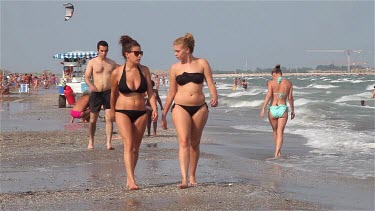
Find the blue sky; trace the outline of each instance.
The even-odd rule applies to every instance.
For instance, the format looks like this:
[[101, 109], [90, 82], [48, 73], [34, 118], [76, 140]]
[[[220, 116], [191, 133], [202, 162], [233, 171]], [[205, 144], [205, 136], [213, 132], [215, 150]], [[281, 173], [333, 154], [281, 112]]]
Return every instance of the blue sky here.
[[[99, 40], [106, 40], [109, 44], [109, 57], [119, 63], [124, 63], [118, 42], [121, 35], [128, 34], [140, 43], [144, 52], [142, 63], [152, 70], [161, 69], [166, 70], [177, 61], [173, 54], [172, 43], [176, 38], [189, 32], [194, 35], [196, 42], [194, 55], [208, 59], [213, 70], [233, 71], [237, 69], [244, 69], [247, 61], [249, 69], [273, 67], [278, 63], [285, 67], [315, 67], [320, 64], [346, 65], [346, 57], [345, 53], [307, 53], [307, 49], [364, 50], [361, 54], [352, 54], [352, 60], [359, 62], [368, 62], [368, 66], [374, 66], [374, 1], [130, 1], [5, 1], [1, 1], [1, 38], [0, 67], [15, 72], [36, 72], [48, 69], [58, 74], [62, 68], [59, 60], [51, 57], [57, 53], [76, 50], [96, 50], [96, 45]], [[65, 10], [62, 3], [72, 3], [75, 8], [74, 16], [68, 21], [64, 21]]]

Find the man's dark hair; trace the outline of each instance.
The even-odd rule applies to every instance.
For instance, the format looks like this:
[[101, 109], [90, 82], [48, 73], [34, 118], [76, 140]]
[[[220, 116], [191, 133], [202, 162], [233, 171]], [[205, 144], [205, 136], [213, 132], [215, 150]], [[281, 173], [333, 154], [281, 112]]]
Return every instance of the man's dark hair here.
[[106, 41], [102, 40], [98, 42], [97, 45], [97, 50], [99, 50], [99, 46], [101, 46], [108, 47], [108, 43]]

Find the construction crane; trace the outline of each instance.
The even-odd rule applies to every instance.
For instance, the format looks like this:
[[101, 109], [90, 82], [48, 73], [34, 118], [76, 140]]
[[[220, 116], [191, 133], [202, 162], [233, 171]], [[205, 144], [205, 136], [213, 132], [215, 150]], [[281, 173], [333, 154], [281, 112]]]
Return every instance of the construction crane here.
[[306, 52], [319, 53], [345, 53], [347, 56], [347, 65], [348, 71], [350, 74], [351, 70], [351, 54], [354, 53], [360, 53], [363, 51], [361, 50], [353, 50], [350, 49], [346, 50], [306, 50]]

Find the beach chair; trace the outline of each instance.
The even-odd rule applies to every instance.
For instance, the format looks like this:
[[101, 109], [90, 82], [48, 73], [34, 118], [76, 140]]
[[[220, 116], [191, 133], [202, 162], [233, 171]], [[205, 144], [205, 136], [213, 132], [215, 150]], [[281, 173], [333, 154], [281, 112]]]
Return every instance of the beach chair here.
[[30, 95], [30, 89], [29, 84], [21, 84], [20, 87], [19, 92], [20, 94], [24, 93], [28, 93], [26, 94]]

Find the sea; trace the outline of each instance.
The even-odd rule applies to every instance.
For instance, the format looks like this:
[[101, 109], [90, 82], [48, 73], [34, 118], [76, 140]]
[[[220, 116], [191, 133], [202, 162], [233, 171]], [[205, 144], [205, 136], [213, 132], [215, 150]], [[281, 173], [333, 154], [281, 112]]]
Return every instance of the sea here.
[[[288, 120], [285, 133], [302, 137], [301, 143], [308, 149], [308, 153], [300, 153], [283, 155], [281, 159], [265, 159], [265, 161], [288, 167], [309, 171], [318, 171], [341, 174], [362, 179], [374, 177], [375, 135], [375, 100], [371, 98], [375, 83], [375, 75], [353, 75], [331, 76], [312, 75], [308, 76], [283, 76], [292, 82], [296, 118]], [[239, 87], [232, 91], [234, 77], [215, 77], [216, 86], [219, 96], [219, 107], [210, 109], [210, 114], [206, 129], [215, 124], [216, 131], [222, 131], [215, 133], [217, 138], [228, 133], [235, 134], [241, 134], [241, 136], [233, 136], [230, 141], [234, 142], [236, 138], [248, 139], [240, 144], [252, 146], [254, 134], [264, 134], [265, 140], [272, 143], [269, 153], [269, 157], [273, 156], [274, 148], [272, 130], [267, 118], [261, 119], [259, 114], [267, 91], [266, 82], [272, 78], [264, 76], [260, 77], [243, 77], [249, 83], [247, 91]], [[161, 87], [159, 93], [164, 103], [168, 87]], [[208, 104], [210, 97], [209, 89], [205, 86], [204, 90]], [[284, 139], [283, 147], [289, 147], [288, 140]], [[361, 106], [361, 100], [365, 100], [365, 105]]]
[[[351, 75], [331, 76], [311, 75], [307, 76], [283, 76], [292, 82], [296, 118], [288, 120], [285, 131], [284, 142], [282, 150], [283, 155], [281, 159], [268, 159], [273, 156], [274, 148], [272, 130], [267, 118], [260, 118], [260, 110], [267, 92], [266, 83], [272, 76], [242, 77], [249, 83], [247, 91], [239, 87], [232, 91], [234, 77], [214, 77], [219, 97], [219, 106], [215, 108], [210, 108], [209, 118], [204, 131], [204, 135], [209, 135], [211, 139], [224, 140], [227, 145], [236, 145], [238, 153], [246, 154], [248, 149], [266, 149], [264, 157], [259, 155], [257, 159], [283, 166], [308, 171], [316, 171], [346, 175], [352, 177], [363, 179], [374, 177], [375, 135], [375, 99], [371, 98], [375, 83], [375, 75]], [[15, 102], [8, 103], [4, 101], [0, 103], [0, 125], [1, 131], [24, 130], [41, 130], [42, 120], [21, 120], [13, 118], [13, 114], [28, 109], [28, 104]], [[52, 130], [64, 128], [66, 121], [58, 120], [46, 120], [42, 130]], [[160, 96], [164, 104], [168, 91], [168, 86], [161, 86], [159, 90]], [[292, 148], [295, 141], [305, 147], [295, 148], [284, 153], [284, 149]], [[204, 85], [204, 92], [206, 96], [206, 101], [209, 105], [210, 95], [208, 88]], [[291, 142], [291, 137], [300, 137]], [[365, 105], [361, 106], [361, 100], [365, 100]], [[168, 122], [169, 127], [173, 127], [172, 122]], [[47, 91], [54, 92], [58, 93], [57, 89]]]

